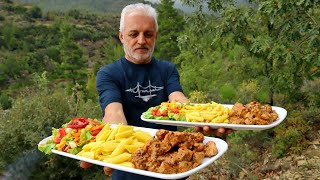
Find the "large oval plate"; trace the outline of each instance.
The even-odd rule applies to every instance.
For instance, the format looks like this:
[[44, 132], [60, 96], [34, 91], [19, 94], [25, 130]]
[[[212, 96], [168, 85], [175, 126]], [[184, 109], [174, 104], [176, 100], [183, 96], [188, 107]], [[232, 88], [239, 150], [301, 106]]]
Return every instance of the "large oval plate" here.
[[[287, 115], [287, 111], [283, 108], [275, 106], [271, 106], [273, 107], [271, 108], [277, 112], [279, 116], [277, 120], [270, 124], [266, 125], [250, 125], [236, 124], [216, 123], [211, 123], [191, 122], [182, 121], [166, 120], [148, 119], [144, 118], [141, 114], [141, 119], [144, 121], [152, 123], [160, 124], [165, 125], [178, 126], [193, 127], [197, 126], [201, 127], [208, 126], [214, 129], [221, 128], [219, 127], [226, 128], [227, 128], [235, 130], [263, 130], [272, 128], [278, 125], [285, 119]], [[234, 107], [232, 106], [234, 105], [227, 104], [223, 104], [223, 106], [230, 108]]]
[[[218, 138], [209, 137], [205, 136], [203, 142], [206, 143], [209, 141], [214, 141], [216, 144], [218, 150], [218, 154], [210, 158], [204, 158], [202, 162], [202, 164], [195, 168], [185, 172], [177, 174], [164, 174], [147, 171], [133, 168], [126, 167], [97, 160], [95, 160], [60, 151], [54, 150], [53, 149], [52, 153], [56, 154], [70, 158], [88, 162], [94, 164], [102, 166], [106, 166], [111, 168], [136, 174], [158, 178], [165, 179], [178, 179], [187, 177], [193, 174], [206, 167], [212, 163], [220, 157], [227, 151], [228, 147], [227, 143], [223, 140]], [[156, 129], [144, 128], [140, 127], [136, 127], [133, 129], [137, 130], [139, 129], [143, 131], [148, 132], [152, 135], [154, 136], [155, 134], [158, 130]], [[39, 146], [41, 144], [45, 144], [46, 142], [47, 141], [51, 139], [51, 136], [46, 138], [39, 142]]]

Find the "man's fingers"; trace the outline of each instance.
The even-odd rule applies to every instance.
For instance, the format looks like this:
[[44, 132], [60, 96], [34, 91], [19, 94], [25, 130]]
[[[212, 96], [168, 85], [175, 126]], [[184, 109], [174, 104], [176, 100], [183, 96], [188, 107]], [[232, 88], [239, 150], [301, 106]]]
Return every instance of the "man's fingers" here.
[[227, 129], [226, 132], [226, 134], [230, 134], [234, 131], [231, 129]]
[[234, 131], [232, 129], [228, 129], [224, 128], [213, 129], [209, 126], [200, 127], [196, 126], [198, 127], [194, 127], [194, 130], [197, 132], [201, 132], [205, 135], [214, 135], [220, 137], [224, 135], [225, 134], [230, 134]]
[[194, 131], [198, 132], [202, 132], [202, 128], [197, 126], [193, 128], [196, 130]]
[[226, 130], [225, 128], [219, 128], [218, 127], [217, 132], [221, 134], [225, 134]]
[[105, 174], [109, 176], [113, 175], [112, 174], [112, 169], [108, 167], [104, 167], [103, 169]]
[[85, 169], [91, 167], [93, 164], [83, 161], [80, 161], [80, 167]]

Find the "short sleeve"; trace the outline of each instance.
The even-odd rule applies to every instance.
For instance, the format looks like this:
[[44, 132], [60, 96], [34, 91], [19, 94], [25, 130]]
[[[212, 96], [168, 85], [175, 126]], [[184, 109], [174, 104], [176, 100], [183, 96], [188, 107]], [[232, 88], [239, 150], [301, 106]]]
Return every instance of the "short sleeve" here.
[[173, 92], [178, 91], [183, 92], [182, 88], [180, 84], [180, 77], [175, 65], [173, 63], [171, 70], [170, 72], [169, 70], [167, 85], [167, 94], [169, 95]]
[[115, 77], [111, 75], [112, 73], [110, 68], [108, 68], [104, 67], [98, 71], [96, 79], [96, 87], [98, 92], [99, 98], [99, 103], [101, 107], [103, 115], [104, 113], [104, 111], [107, 105], [113, 102], [118, 102], [122, 103], [121, 93], [120, 89], [120, 85]]

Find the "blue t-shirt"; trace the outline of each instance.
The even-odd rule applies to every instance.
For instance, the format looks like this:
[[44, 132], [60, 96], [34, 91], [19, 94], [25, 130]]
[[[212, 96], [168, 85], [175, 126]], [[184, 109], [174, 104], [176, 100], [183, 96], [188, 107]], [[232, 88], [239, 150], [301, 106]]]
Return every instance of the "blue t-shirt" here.
[[[173, 92], [178, 91], [182, 92], [182, 88], [180, 84], [178, 71], [173, 63], [152, 58], [151, 62], [147, 64], [134, 64], [123, 57], [118, 60], [110, 64], [103, 67], [98, 71], [96, 79], [96, 85], [99, 96], [99, 101], [103, 114], [107, 105], [113, 102], [118, 102], [122, 104], [126, 119], [129, 125], [159, 129], [165, 129], [173, 131], [177, 131], [177, 128], [173, 126], [167, 126], [146, 122], [141, 120], [140, 116], [151, 107], [159, 105], [163, 102], [168, 101], [168, 96]], [[112, 179], [118, 179], [125, 180], [126, 178], [131, 179], [149, 179], [146, 177], [120, 171], [113, 171]]]

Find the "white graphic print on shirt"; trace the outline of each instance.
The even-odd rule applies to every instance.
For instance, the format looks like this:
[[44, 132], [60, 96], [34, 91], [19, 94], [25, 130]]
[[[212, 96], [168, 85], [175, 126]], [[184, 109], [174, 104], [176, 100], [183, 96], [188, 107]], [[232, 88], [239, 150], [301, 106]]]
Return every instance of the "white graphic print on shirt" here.
[[151, 85], [150, 80], [149, 81], [149, 85], [145, 87], [141, 86], [139, 82], [137, 82], [137, 84], [135, 88], [131, 88], [124, 91], [129, 92], [136, 94], [138, 95], [134, 96], [140, 98], [144, 101], [147, 102], [153, 97], [158, 96], [155, 94], [154, 93], [163, 89], [165, 87], [159, 87]]

